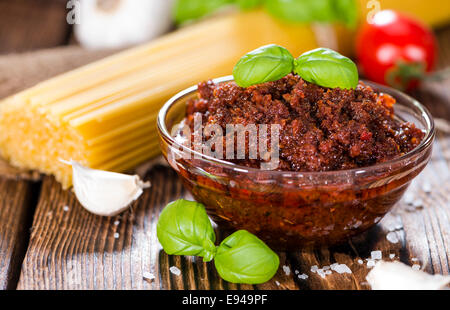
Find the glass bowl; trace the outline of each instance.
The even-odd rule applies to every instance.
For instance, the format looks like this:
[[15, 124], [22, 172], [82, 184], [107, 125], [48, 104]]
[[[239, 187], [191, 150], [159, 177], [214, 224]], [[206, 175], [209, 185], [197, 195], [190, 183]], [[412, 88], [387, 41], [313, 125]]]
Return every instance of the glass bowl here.
[[[187, 89], [174, 96], [161, 109], [157, 120], [162, 152], [169, 163], [177, 172], [184, 184], [198, 202], [203, 203], [212, 219], [223, 229], [245, 229], [255, 234], [276, 250], [291, 250], [309, 246], [332, 245], [346, 241], [351, 237], [367, 230], [376, 224], [402, 196], [412, 180], [422, 171], [430, 159], [435, 132], [434, 123], [428, 110], [414, 99], [394, 89], [365, 81], [366, 85], [371, 86], [375, 91], [389, 94], [396, 99], [395, 112], [397, 118], [414, 123], [426, 133], [421, 144], [410, 152], [394, 160], [367, 167], [341, 171], [319, 172], [266, 171], [237, 165], [199, 153], [178, 143], [171, 134], [175, 126], [179, 124], [185, 116], [187, 100], [196, 97], [196, 86]], [[233, 77], [225, 77], [214, 80], [215, 84], [231, 81]]]

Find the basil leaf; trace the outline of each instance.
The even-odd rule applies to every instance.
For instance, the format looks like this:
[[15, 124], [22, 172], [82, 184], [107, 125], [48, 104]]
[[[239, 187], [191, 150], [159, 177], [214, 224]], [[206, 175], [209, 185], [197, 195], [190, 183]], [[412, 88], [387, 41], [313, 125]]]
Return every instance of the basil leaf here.
[[240, 230], [227, 237], [220, 245], [217, 250], [214, 262], [219, 275], [225, 280], [233, 283], [260, 284], [269, 281], [275, 274], [279, 266], [279, 256], [274, 252], [262, 241], [254, 235], [244, 230]]
[[263, 83], [277, 80], [292, 72], [294, 63], [294, 58], [288, 50], [278, 45], [271, 44], [266, 46], [261, 47], [243, 56], [235, 66], [233, 72], [234, 79], [237, 84], [242, 87], [249, 87], [249, 86]]
[[325, 21], [331, 20], [333, 15], [328, 0], [266, 0], [265, 6], [269, 13], [276, 17], [286, 21], [295, 22], [302, 22]]
[[210, 14], [223, 7], [234, 2], [234, 0], [177, 0], [174, 7], [174, 19], [177, 24], [181, 24], [185, 22], [198, 19]]
[[282, 20], [290, 22], [301, 22], [305, 23], [310, 22], [333, 22], [337, 21], [342, 22], [352, 27], [356, 26], [357, 16], [357, 5], [355, 0], [266, 0], [265, 5], [267, 11], [272, 15]]
[[348, 58], [332, 50], [325, 48], [319, 48], [305, 53], [295, 60], [295, 67], [294, 72], [307, 81], [324, 87], [345, 89], [356, 88], [359, 78], [356, 64]]
[[350, 28], [356, 28], [358, 19], [358, 8], [355, 0], [340, 0], [336, 1], [331, 1], [332, 5], [334, 6], [334, 10], [336, 18], [337, 21], [341, 21], [342, 22]]
[[263, 4], [264, 0], [236, 0], [237, 4], [239, 5], [240, 9], [245, 10], [250, 10], [255, 8]]
[[215, 240], [215, 234], [210, 221], [202, 204], [195, 202], [181, 199], [167, 205], [161, 213], [157, 225], [157, 236], [165, 252], [170, 255], [175, 255], [198, 256], [203, 257], [205, 261], [210, 261], [214, 256], [216, 249], [214, 244]]

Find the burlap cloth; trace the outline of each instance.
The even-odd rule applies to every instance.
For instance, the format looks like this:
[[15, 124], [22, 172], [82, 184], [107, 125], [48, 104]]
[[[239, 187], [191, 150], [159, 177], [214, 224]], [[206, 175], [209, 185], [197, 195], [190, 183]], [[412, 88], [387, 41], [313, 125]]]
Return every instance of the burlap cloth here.
[[[78, 47], [63, 47], [20, 54], [15, 54], [0, 56], [0, 100], [13, 94], [30, 87], [41, 81], [94, 61], [118, 51], [88, 51]], [[11, 166], [0, 157], [0, 176], [15, 179], [23, 179], [36, 181], [40, 179], [39, 173], [31, 171], [24, 171]]]

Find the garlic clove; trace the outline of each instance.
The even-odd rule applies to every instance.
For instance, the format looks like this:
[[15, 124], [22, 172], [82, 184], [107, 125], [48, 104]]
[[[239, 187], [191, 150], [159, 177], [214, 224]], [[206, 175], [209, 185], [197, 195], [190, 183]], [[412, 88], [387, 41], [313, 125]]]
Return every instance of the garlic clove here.
[[141, 196], [144, 189], [150, 187], [150, 182], [142, 182], [138, 175], [129, 175], [93, 169], [85, 167], [74, 161], [61, 161], [72, 166], [73, 174], [72, 181], [73, 185], [73, 189], [78, 200], [83, 207], [90, 212], [102, 216], [114, 216], [124, 211], [129, 208], [130, 204]]
[[373, 290], [435, 290], [444, 289], [450, 282], [450, 276], [434, 275], [429, 274], [422, 271], [412, 269], [411, 267], [399, 262], [390, 262], [380, 261], [369, 273], [366, 278]]

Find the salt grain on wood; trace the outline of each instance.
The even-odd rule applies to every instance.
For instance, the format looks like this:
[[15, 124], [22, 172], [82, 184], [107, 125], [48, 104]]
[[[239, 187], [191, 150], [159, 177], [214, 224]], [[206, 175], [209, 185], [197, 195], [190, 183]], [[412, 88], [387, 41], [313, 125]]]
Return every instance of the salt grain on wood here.
[[351, 274], [352, 272], [350, 268], [345, 264], [333, 264], [331, 267], [332, 270], [340, 274], [346, 273]]
[[374, 260], [370, 259], [367, 261], [367, 267], [370, 268], [374, 267], [376, 264]]
[[173, 266], [169, 268], [170, 272], [175, 275], [178, 276], [182, 273], [181, 272], [180, 269], [175, 266]]
[[371, 254], [371, 259], [374, 260], [381, 260], [382, 258], [382, 252], [380, 251], [372, 251]]
[[424, 182], [422, 186], [423, 191], [428, 194], [431, 193], [432, 189], [432, 187], [430, 183], [428, 182]]
[[283, 266], [283, 268], [282, 266], [283, 270], [287, 276], [289, 276], [291, 271], [290, 272], [290, 267], [288, 266]]
[[415, 201], [414, 200], [413, 206], [416, 208], [422, 208], [423, 206], [423, 200], [419, 199]]
[[399, 242], [399, 240], [397, 234], [394, 232], [389, 232], [386, 236], [386, 238], [389, 242], [394, 243], [394, 244]]
[[406, 204], [411, 205], [413, 204], [414, 200], [414, 196], [410, 193], [406, 193], [404, 197], [404, 200]]
[[323, 269], [318, 269], [317, 272], [317, 274], [323, 278], [327, 277], [326, 276], [326, 274]]
[[144, 272], [143, 275], [144, 280], [146, 280], [150, 281], [155, 279], [155, 277], [152, 273], [148, 272]]

